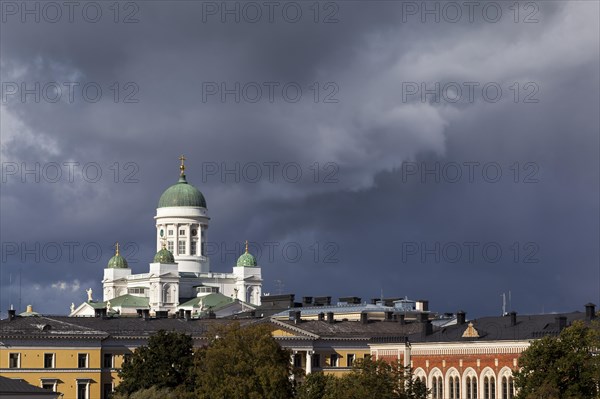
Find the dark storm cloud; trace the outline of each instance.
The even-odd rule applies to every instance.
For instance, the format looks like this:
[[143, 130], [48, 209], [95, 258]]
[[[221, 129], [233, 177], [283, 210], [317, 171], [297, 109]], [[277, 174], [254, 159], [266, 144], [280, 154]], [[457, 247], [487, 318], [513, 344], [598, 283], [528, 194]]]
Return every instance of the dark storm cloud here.
[[[300, 3], [304, 18], [293, 24], [276, 14], [275, 21], [220, 23], [220, 16], [202, 14], [211, 3], [141, 2], [133, 24], [113, 23], [108, 9], [96, 25], [79, 18], [73, 23], [22, 23], [10, 15], [2, 27], [0, 48], [2, 83], [67, 82], [96, 83], [103, 89], [100, 102], [86, 101], [77, 89], [72, 103], [64, 92], [58, 104], [13, 96], [1, 103], [2, 162], [20, 165], [78, 162], [77, 173], [88, 163], [97, 163], [103, 174], [98, 180], [76, 174], [74, 182], [20, 181], [20, 176], [8, 176], [1, 193], [3, 258], [0, 301], [3, 309], [18, 296], [14, 283], [21, 269], [23, 302], [33, 302], [44, 312], [65, 312], [69, 304], [83, 300], [89, 285], [99, 294], [102, 271], [116, 240], [131, 244], [128, 255], [135, 273], [144, 271], [153, 254], [155, 204], [162, 191], [176, 180], [178, 154], [186, 153], [189, 179], [205, 193], [212, 221], [208, 234], [213, 269], [226, 270], [235, 262], [235, 244], [249, 238], [261, 255], [265, 292], [289, 291], [301, 295], [358, 295], [364, 297], [405, 295], [430, 298], [434, 310], [450, 311], [462, 308], [475, 315], [498, 312], [501, 293], [511, 290], [515, 307], [521, 312], [571, 310], [598, 298], [598, 10], [595, 3], [534, 3], [538, 9], [521, 8], [518, 18], [501, 2], [503, 17], [494, 24], [476, 13], [472, 24], [465, 14], [459, 23], [429, 19], [424, 23], [405, 4], [423, 7], [423, 2], [339, 2], [333, 10], [320, 5], [319, 23], [314, 23], [309, 3]], [[405, 161], [416, 167], [471, 162], [500, 164], [503, 176], [496, 184], [487, 181], [479, 173], [473, 182], [467, 181], [466, 168], [459, 182], [436, 181], [407, 173]], [[463, 242], [499, 243], [504, 255], [495, 263], [483, 258], [437, 263], [433, 256], [408, 255], [414, 243], [427, 247]], [[272, 103], [265, 92], [257, 103], [215, 95], [203, 97], [203, 89], [224, 83], [231, 89], [234, 85], [278, 83]], [[419, 93], [403, 99], [403, 82], [432, 87], [456, 82], [463, 90], [461, 102], [422, 100]], [[34, 255], [8, 254], [6, 244], [25, 244], [27, 248], [77, 242], [73, 260], [64, 251], [56, 262], [49, 262], [50, 252], [37, 261]], [[272, 183], [264, 166], [258, 183], [240, 173], [244, 165], [278, 162]], [[298, 84], [303, 90], [299, 102], [285, 101], [280, 90], [287, 83]], [[486, 101], [480, 89], [489, 82], [503, 89], [499, 102]], [[302, 177], [298, 182], [281, 168], [290, 162], [301, 167]], [[465, 82], [479, 83], [474, 101], [466, 100]], [[240, 179], [218, 173], [238, 163]], [[101, 258], [81, 250], [87, 244], [102, 248]], [[331, 10], [338, 23], [321, 23]], [[523, 263], [523, 257], [534, 252], [535, 263]], [[531, 14], [538, 23], [522, 23]], [[122, 103], [127, 94], [138, 103]], [[537, 183], [523, 183], [527, 176], [537, 179]], [[539, 102], [523, 103], [526, 96]]]

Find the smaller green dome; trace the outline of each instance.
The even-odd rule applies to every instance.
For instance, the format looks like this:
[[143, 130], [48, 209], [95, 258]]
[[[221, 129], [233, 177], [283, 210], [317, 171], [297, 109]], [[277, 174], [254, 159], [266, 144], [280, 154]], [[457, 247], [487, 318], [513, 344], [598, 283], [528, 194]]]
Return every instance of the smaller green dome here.
[[245, 253], [240, 256], [237, 261], [236, 266], [239, 267], [257, 267], [257, 262], [254, 256], [249, 253], [248, 250], [248, 241], [246, 241], [246, 246]]
[[157, 252], [154, 258], [154, 263], [158, 263], [169, 264], [175, 263], [175, 260], [173, 255], [170, 251], [165, 248], [163, 248]]
[[128, 264], [124, 257], [122, 257], [119, 253], [119, 245], [117, 241], [116, 246], [116, 251], [114, 256], [108, 261], [107, 268], [128, 268]]
[[128, 264], [124, 257], [120, 255], [116, 254], [110, 259], [108, 263], [107, 268], [128, 268]]

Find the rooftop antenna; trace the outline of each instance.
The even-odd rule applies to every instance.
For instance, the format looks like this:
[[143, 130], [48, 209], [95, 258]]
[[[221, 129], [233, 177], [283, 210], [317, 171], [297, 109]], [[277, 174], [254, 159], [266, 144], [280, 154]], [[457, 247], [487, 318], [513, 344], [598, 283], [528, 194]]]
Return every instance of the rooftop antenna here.
[[276, 279], [275, 282], [276, 288], [278, 295], [281, 295], [283, 293], [283, 289], [284, 285], [282, 281], [283, 280]]
[[513, 311], [512, 302], [511, 293], [510, 289], [508, 294], [509, 298], [509, 308], [511, 312]]
[[506, 293], [502, 293], [501, 297], [503, 298], [502, 313], [503, 316], [506, 315]]
[[18, 305], [18, 309], [21, 309], [22, 301], [22, 265], [20, 265], [19, 268], [19, 290]]

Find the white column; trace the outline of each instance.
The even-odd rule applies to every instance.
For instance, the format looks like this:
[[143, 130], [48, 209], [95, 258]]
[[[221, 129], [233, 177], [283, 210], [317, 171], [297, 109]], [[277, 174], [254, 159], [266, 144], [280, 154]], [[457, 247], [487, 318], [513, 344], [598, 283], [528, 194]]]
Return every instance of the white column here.
[[313, 352], [312, 350], [308, 350], [306, 353], [306, 375], [311, 374], [312, 370], [312, 358]]

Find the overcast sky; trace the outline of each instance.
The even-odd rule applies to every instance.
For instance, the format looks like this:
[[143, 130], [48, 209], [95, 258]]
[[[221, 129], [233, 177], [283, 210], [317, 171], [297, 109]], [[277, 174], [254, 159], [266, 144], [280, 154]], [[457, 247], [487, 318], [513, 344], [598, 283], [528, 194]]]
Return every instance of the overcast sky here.
[[522, 314], [582, 310], [585, 302], [600, 302], [599, 216], [599, 6], [597, 1], [465, 2], [430, 1], [246, 2], [144, 1], [130, 2], [2, 2], [0, 45], [2, 96], [0, 110], [2, 163], [0, 308], [31, 304], [41, 313], [63, 314], [86, 299], [87, 287], [100, 299], [103, 270], [118, 240], [134, 272], [146, 272], [155, 251], [154, 213], [161, 193], [178, 179], [178, 155], [185, 154], [187, 179], [205, 194], [211, 219], [207, 237], [212, 271], [230, 271], [248, 239], [262, 269], [264, 292], [313, 296], [406, 297], [430, 300], [430, 309], [443, 312], [466, 310], [468, 317], [500, 314], [503, 293], [511, 293], [511, 308]]

